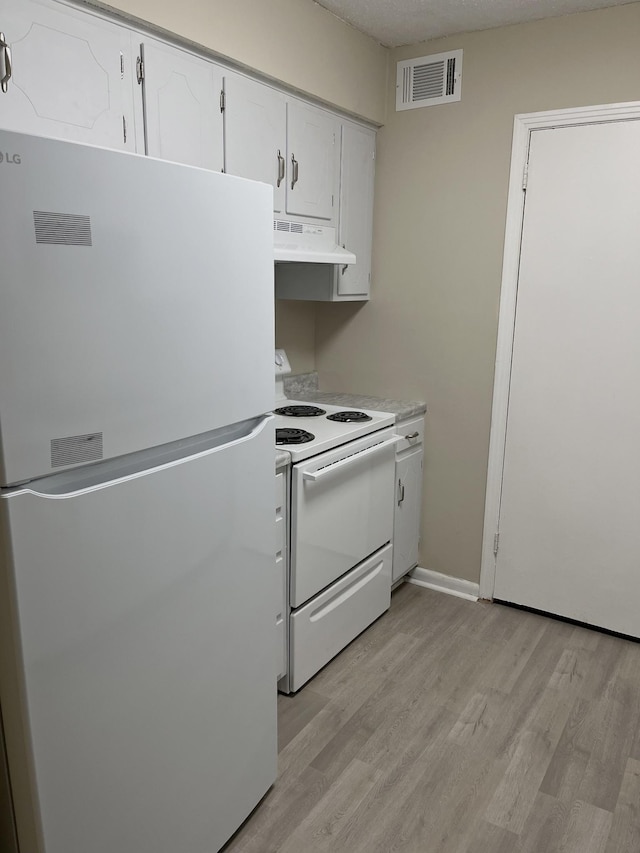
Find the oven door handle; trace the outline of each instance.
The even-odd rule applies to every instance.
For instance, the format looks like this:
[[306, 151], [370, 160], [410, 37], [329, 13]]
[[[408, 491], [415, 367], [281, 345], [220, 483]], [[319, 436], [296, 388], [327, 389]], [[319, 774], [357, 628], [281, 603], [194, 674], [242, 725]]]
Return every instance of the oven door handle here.
[[316, 482], [331, 474], [333, 472], [352, 463], [354, 463], [366, 456], [374, 455], [381, 452], [389, 447], [396, 445], [403, 438], [400, 436], [392, 436], [391, 438], [344, 458], [334, 463], [331, 463], [315, 472], [303, 472], [303, 480]]

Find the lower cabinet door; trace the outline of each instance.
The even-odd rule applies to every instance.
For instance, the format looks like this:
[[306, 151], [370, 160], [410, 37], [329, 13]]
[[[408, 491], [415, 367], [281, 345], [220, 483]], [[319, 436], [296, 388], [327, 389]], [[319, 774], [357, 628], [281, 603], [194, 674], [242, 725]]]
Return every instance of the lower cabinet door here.
[[396, 462], [396, 502], [394, 514], [393, 559], [393, 583], [418, 565], [421, 511], [423, 447], [418, 446]]
[[291, 615], [291, 689], [295, 692], [390, 606], [392, 547], [390, 543], [361, 563], [308, 603]]

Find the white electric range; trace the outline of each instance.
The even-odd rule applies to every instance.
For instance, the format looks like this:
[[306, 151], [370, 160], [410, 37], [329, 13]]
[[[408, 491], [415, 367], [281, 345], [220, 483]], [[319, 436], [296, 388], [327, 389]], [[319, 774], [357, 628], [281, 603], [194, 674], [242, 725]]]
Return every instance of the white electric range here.
[[275, 421], [277, 446], [290, 453], [292, 462], [296, 463], [386, 427], [393, 425], [395, 421], [395, 415], [390, 413], [370, 410], [361, 410], [355, 411], [339, 406], [324, 404], [320, 405], [288, 399], [284, 392], [283, 378], [292, 371], [285, 352], [281, 349], [275, 351]]
[[369, 410], [355, 412], [335, 405], [317, 405], [285, 399], [282, 387], [282, 376], [290, 370], [284, 351], [276, 351], [276, 398], [275, 419], [277, 447], [291, 453], [289, 517], [290, 521], [290, 569], [288, 589], [288, 677], [278, 686], [285, 692], [296, 691], [310, 678], [390, 606], [396, 441], [393, 414]]

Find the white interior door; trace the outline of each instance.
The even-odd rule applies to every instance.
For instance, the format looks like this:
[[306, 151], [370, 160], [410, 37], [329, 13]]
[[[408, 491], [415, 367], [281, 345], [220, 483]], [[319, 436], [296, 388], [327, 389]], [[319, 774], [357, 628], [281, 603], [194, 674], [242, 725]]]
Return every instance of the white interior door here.
[[495, 597], [636, 636], [640, 635], [640, 394], [640, 240], [640, 123], [635, 120], [537, 130], [532, 133], [521, 254], [496, 568]]

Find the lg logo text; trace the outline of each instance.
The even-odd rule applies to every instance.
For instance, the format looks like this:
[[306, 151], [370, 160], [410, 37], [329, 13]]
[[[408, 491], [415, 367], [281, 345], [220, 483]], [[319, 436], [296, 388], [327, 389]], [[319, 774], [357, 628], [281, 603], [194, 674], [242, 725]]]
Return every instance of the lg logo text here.
[[0, 163], [14, 164], [19, 165], [21, 162], [21, 156], [18, 154], [12, 154], [4, 153], [0, 152]]

